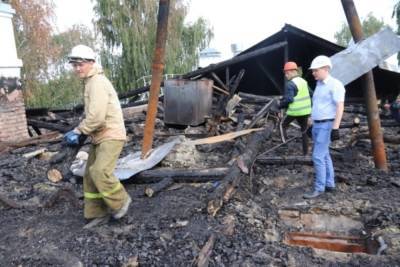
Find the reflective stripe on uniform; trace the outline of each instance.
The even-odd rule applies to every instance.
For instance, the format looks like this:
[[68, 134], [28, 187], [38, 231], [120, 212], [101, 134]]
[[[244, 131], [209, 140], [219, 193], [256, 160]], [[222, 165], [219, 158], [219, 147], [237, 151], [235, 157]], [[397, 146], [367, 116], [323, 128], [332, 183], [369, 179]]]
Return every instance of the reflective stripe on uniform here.
[[122, 185], [120, 182], [111, 190], [106, 192], [94, 193], [88, 192], [84, 192], [84, 197], [90, 199], [100, 199], [106, 197], [108, 197], [114, 193], [121, 189]]
[[293, 111], [296, 111], [305, 110], [309, 108], [309, 104], [305, 104], [307, 105], [296, 107], [298, 108], [292, 108], [289, 110]]

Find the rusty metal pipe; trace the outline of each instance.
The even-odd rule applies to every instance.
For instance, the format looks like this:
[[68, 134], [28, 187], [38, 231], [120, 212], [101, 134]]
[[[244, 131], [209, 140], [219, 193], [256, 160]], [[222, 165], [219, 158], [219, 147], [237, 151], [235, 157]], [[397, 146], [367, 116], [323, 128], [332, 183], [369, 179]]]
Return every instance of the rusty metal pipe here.
[[[381, 129], [381, 125], [377, 103], [376, 93], [372, 71], [369, 71], [368, 73], [362, 76], [362, 85], [363, 91], [367, 112], [367, 116], [370, 136], [375, 166], [376, 168], [387, 171], [388, 170], [383, 135]], [[341, 0], [342, 5], [355, 43], [356, 43], [364, 39], [364, 36], [361, 23], [354, 4], [353, 0]]]
[[153, 138], [154, 132], [155, 120], [157, 112], [157, 107], [158, 101], [164, 66], [164, 62], [165, 48], [167, 36], [170, 0], [159, 0], [159, 7], [157, 27], [156, 40], [156, 45], [153, 58], [152, 67], [152, 76], [150, 88], [150, 93], [148, 106], [145, 125], [144, 130], [144, 134], [142, 148], [141, 158], [143, 159], [152, 148]]

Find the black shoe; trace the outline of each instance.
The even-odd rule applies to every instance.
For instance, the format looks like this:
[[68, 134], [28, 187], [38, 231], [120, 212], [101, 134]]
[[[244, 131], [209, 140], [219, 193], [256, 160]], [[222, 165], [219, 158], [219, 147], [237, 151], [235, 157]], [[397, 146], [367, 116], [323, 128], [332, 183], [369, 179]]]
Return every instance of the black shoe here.
[[329, 192], [332, 193], [336, 192], [336, 188], [334, 187], [325, 187], [325, 192]]
[[309, 199], [315, 198], [323, 194], [325, 192], [321, 191], [312, 191], [314, 192], [306, 193], [302, 196], [304, 197], [302, 198]]

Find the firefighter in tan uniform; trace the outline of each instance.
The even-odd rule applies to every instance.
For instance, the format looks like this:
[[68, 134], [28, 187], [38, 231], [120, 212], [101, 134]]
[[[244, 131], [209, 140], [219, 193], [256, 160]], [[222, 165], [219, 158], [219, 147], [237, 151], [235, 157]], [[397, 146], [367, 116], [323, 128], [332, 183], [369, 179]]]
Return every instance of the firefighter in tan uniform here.
[[80, 134], [89, 135], [92, 139], [92, 143], [83, 180], [84, 200], [84, 218], [91, 219], [91, 223], [98, 224], [108, 221], [111, 214], [115, 219], [119, 219], [127, 213], [131, 200], [124, 187], [120, 182], [113, 174], [118, 159], [126, 139], [126, 134], [122, 112], [117, 94], [111, 83], [103, 74], [102, 69], [95, 64], [95, 54], [91, 48], [83, 45], [78, 45], [73, 48], [68, 58], [73, 67], [75, 72], [84, 82], [84, 95], [85, 117], [75, 129], [67, 133], [64, 137], [68, 145], [78, 145]]

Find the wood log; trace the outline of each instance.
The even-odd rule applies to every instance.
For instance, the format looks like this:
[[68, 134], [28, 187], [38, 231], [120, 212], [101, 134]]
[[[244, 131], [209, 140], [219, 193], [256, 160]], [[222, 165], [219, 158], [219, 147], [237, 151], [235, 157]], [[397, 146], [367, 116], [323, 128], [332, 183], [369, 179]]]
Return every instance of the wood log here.
[[229, 88], [226, 86], [214, 72], [211, 72], [211, 74], [214, 79], [225, 91], [230, 92]]
[[238, 74], [237, 76], [232, 83], [231, 85], [230, 83], [230, 95], [233, 96], [237, 90], [238, 87], [240, 82], [242, 79], [245, 73], [245, 70], [243, 69], [241, 69]]
[[148, 195], [146, 196], [151, 197], [155, 194], [159, 192], [168, 187], [174, 183], [174, 181], [172, 178], [168, 177], [166, 177], [159, 182], [151, 186], [145, 188], [145, 195]]
[[32, 119], [28, 119], [27, 122], [29, 126], [40, 128], [56, 131], [58, 131], [62, 133], [65, 133], [71, 130], [76, 126], [74, 125], [67, 125], [56, 123], [52, 123], [36, 120]]
[[147, 110], [148, 105], [146, 104], [143, 105], [130, 107], [124, 108], [122, 110], [123, 116], [125, 119], [133, 117], [135, 114], [142, 113]]
[[[383, 138], [384, 142], [387, 143], [396, 144], [400, 144], [400, 137], [398, 136], [388, 135], [384, 135]], [[356, 135], [352, 141], [354, 142], [355, 141], [363, 139], [370, 139], [369, 133], [360, 133]]]
[[26, 153], [22, 155], [23, 157], [29, 159], [37, 156], [47, 151], [47, 149], [46, 148], [42, 148], [31, 152]]
[[61, 138], [60, 134], [57, 132], [51, 132], [46, 134], [31, 138], [22, 140], [18, 142], [0, 142], [0, 153], [13, 150], [14, 149], [23, 147], [31, 145], [36, 145], [45, 143], [58, 142]]
[[259, 100], [261, 102], [268, 102], [272, 100], [272, 98], [267, 96], [251, 94], [247, 93], [239, 92], [238, 94], [244, 101], [244, 99], [248, 99]]
[[230, 95], [228, 94], [230, 93], [225, 90], [214, 85], [212, 86], [216, 91], [220, 92], [225, 95]]
[[254, 117], [250, 124], [246, 126], [246, 129], [252, 128], [256, 123], [268, 113], [271, 108], [275, 103], [276, 100], [273, 99], [265, 105]]
[[[242, 174], [241, 170], [237, 164], [232, 165], [227, 174], [216, 189], [211, 195], [208, 200], [207, 208], [208, 214], [215, 216], [216, 214], [223, 205], [224, 201], [228, 202], [233, 194], [235, 189], [239, 184]], [[268, 126], [264, 130], [252, 134], [249, 138], [244, 153], [240, 156], [243, 163], [249, 169], [250, 166], [254, 161], [258, 153], [261, 148], [260, 143], [271, 136], [272, 131]]]
[[56, 183], [60, 182], [63, 178], [63, 177], [60, 171], [56, 169], [51, 169], [47, 171], [47, 177], [51, 182]]
[[257, 157], [257, 162], [269, 165], [281, 165], [296, 164], [309, 165], [313, 165], [312, 158], [308, 156], [287, 156], [283, 157], [275, 156], [260, 156], [262, 157]]
[[210, 257], [212, 253], [214, 245], [216, 241], [216, 235], [214, 234], [212, 234], [209, 238], [208, 240], [199, 253], [199, 255], [196, 261], [196, 263], [197, 267], [207, 267], [209, 263]]
[[54, 169], [58, 170], [61, 174], [63, 178], [67, 178], [72, 175], [69, 168], [75, 158], [76, 155], [79, 151], [82, 146], [85, 142], [87, 138], [87, 136], [82, 135], [80, 136], [79, 145], [77, 146], [73, 146], [73, 147], [65, 145], [62, 145], [62, 151], [58, 153], [51, 158], [49, 162], [50, 166], [49, 170]]
[[144, 171], [136, 175], [128, 181], [139, 184], [144, 183], [155, 183], [160, 182], [163, 178], [168, 177], [172, 178], [175, 183], [204, 183], [206, 182], [220, 180], [222, 176], [226, 175], [229, 169], [230, 168], [223, 167], [219, 168], [199, 169], [178, 169], [162, 168]]
[[[346, 128], [363, 127], [368, 126], [367, 122], [361, 122], [357, 124], [358, 123], [350, 122], [342, 122], [340, 125], [340, 129]], [[381, 123], [381, 127], [400, 127], [400, 123], [397, 122], [393, 120], [382, 120]]]

